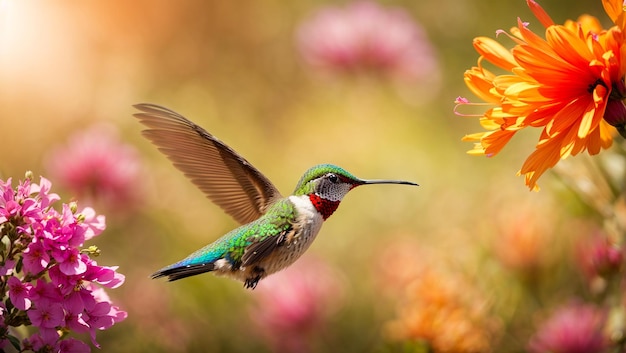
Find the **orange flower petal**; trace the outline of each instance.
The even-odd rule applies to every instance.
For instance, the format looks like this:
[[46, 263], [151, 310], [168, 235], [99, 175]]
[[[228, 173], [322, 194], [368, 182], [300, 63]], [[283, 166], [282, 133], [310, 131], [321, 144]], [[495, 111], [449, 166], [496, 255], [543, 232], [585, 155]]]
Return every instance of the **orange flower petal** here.
[[623, 0], [602, 0], [603, 6], [607, 14], [615, 24], [623, 30], [625, 29], [626, 20], [625, 17], [625, 8]]
[[473, 40], [473, 45], [477, 52], [490, 62], [499, 67], [508, 71], [512, 70], [517, 64], [511, 52], [505, 48], [498, 42], [488, 37], [478, 37]]
[[535, 16], [540, 22], [543, 26], [547, 28], [555, 24], [554, 23], [554, 22], [541, 6], [538, 5], [535, 1], [531, 0], [527, 0], [527, 4]]
[[552, 26], [546, 30], [546, 38], [548, 43], [558, 57], [577, 67], [582, 67], [595, 58], [587, 46], [587, 44], [584, 38], [580, 38], [578, 34], [573, 32], [562, 26]]
[[538, 180], [541, 175], [558, 163], [561, 157], [560, 150], [562, 137], [557, 136], [539, 143], [535, 151], [527, 158], [519, 173], [525, 175], [525, 182], [528, 187], [532, 189], [536, 189]]
[[571, 30], [577, 30], [579, 26], [583, 31], [584, 33], [588, 33], [597, 35], [604, 31], [602, 25], [599, 20], [595, 17], [587, 14], [583, 14], [575, 21], [567, 20], [564, 25]]
[[487, 102], [497, 103], [501, 100], [501, 96], [497, 95], [493, 90], [493, 79], [494, 75], [487, 70], [478, 67], [474, 67], [471, 69], [466, 71], [464, 75], [465, 82], [468, 88], [478, 97]]
[[498, 130], [488, 134], [481, 139], [481, 143], [484, 148], [484, 154], [490, 157], [497, 155], [510, 140], [517, 131], [503, 130]]

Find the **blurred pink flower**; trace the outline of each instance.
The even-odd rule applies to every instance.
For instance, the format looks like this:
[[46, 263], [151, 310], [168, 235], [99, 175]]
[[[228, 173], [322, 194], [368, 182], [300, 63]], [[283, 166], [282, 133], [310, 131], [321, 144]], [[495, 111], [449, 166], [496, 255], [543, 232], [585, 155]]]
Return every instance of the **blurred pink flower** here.
[[599, 277], [604, 277], [613, 274], [617, 274], [621, 268], [623, 263], [623, 249], [612, 242], [607, 238], [605, 234], [597, 234], [588, 239], [584, 239], [578, 244], [579, 264], [582, 270], [589, 279], [593, 279]]
[[337, 272], [326, 264], [310, 257], [304, 257], [291, 267], [267, 278], [259, 284], [253, 294], [257, 305], [251, 310], [251, 316], [257, 325], [261, 334], [274, 349], [279, 352], [307, 352], [311, 346], [311, 336], [319, 333], [331, 317], [340, 307], [343, 303], [344, 286]]
[[404, 9], [391, 7], [386, 8], [372, 1], [356, 1], [343, 7], [329, 6], [320, 10], [301, 24], [296, 36], [298, 47], [306, 62], [317, 68], [336, 73], [353, 72], [363, 70], [379, 73], [410, 82], [423, 81], [432, 82], [434, 77], [438, 82], [439, 76], [439, 69], [432, 47], [420, 25], [413, 20]]
[[140, 341], [149, 341], [163, 352], [176, 353], [186, 353], [194, 350], [189, 347], [198, 342], [197, 330], [190, 329], [189, 318], [180, 314], [176, 307], [181, 300], [171, 287], [164, 287], [145, 276], [146, 269], [139, 266], [129, 269], [129, 277], [135, 279], [125, 284], [126, 289], [125, 306], [133, 308], [133, 320], [135, 327], [142, 327], [136, 338]]
[[585, 304], [573, 303], [556, 310], [539, 328], [535, 334], [531, 339], [528, 347], [530, 352], [535, 353], [584, 353], [588, 352], [601, 353], [607, 346], [607, 339], [603, 334], [603, 330], [606, 319], [606, 313], [602, 310], [594, 306]]
[[110, 210], [127, 209], [135, 204], [139, 196], [140, 174], [140, 162], [139, 155], [134, 147], [120, 141], [116, 127], [101, 122], [71, 136], [67, 144], [56, 148], [50, 153], [45, 162], [51, 178], [78, 197], [89, 203], [95, 202]]

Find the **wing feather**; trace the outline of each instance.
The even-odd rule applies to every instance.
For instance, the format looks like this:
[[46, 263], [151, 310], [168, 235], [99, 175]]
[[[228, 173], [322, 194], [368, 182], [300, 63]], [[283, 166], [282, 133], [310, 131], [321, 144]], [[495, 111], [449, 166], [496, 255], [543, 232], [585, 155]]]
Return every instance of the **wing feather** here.
[[159, 148], [173, 163], [176, 168], [180, 170], [210, 199], [241, 224], [252, 222], [266, 212], [267, 207], [282, 197], [279, 192], [269, 180], [247, 161], [228, 146], [199, 126], [172, 110], [153, 104], [140, 104], [133, 106], [142, 112], [133, 115], [143, 124], [149, 128], [141, 133]]
[[293, 232], [293, 229], [289, 229], [288, 231], [284, 231], [279, 234], [275, 236], [271, 236], [259, 241], [253, 243], [247, 247], [241, 259], [242, 263], [242, 266], [251, 266], [257, 263], [261, 260], [266, 259], [275, 251], [278, 246], [283, 246], [286, 238], [285, 234], [289, 232]]

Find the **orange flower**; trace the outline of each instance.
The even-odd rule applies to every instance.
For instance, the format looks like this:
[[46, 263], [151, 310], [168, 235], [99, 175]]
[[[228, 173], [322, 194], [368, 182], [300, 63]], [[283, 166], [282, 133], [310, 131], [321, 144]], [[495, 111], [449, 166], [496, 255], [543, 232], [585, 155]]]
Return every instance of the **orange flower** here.
[[[537, 180], [547, 170], [557, 164], [560, 160], [587, 150], [592, 156], [612, 145], [611, 124], [626, 136], [626, 107], [623, 102], [626, 91], [623, 80], [626, 69], [626, 60], [621, 60], [622, 56], [626, 56], [626, 47], [622, 30], [625, 22], [621, 0], [604, 0], [605, 10], [617, 25], [604, 31], [596, 18], [585, 14], [576, 21], [568, 21], [563, 25], [556, 25], [545, 11], [533, 0], [527, 0], [528, 5], [541, 24], [546, 27], [545, 39], [534, 33], [520, 20], [508, 35], [516, 44], [510, 51], [494, 40], [486, 37], [479, 37], [474, 40], [474, 47], [480, 55], [477, 66], [465, 72], [465, 81], [470, 90], [480, 98], [493, 106], [481, 116], [480, 122], [485, 131], [465, 136], [464, 140], [477, 142], [470, 154], [495, 156], [517, 132], [527, 127], [537, 127], [543, 129], [535, 150], [526, 160], [518, 174], [525, 174], [526, 185], [532, 189], [537, 189]], [[484, 60], [509, 73], [497, 76], [482, 65]]]
[[387, 323], [385, 327], [388, 338], [393, 341], [421, 342], [429, 347], [433, 352], [446, 353], [490, 353], [500, 334], [501, 326], [499, 321], [490, 315], [490, 304], [468, 283], [454, 276], [447, 276], [441, 271], [426, 269], [409, 284], [406, 289], [406, 294], [399, 307], [397, 318]]

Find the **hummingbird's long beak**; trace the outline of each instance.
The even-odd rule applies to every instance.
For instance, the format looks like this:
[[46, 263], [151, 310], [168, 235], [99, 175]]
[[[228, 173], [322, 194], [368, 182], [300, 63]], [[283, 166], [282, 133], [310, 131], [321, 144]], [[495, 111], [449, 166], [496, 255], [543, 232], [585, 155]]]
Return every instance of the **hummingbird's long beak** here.
[[359, 185], [376, 184], [399, 184], [408, 185], [419, 186], [419, 184], [413, 182], [397, 180], [366, 180], [360, 179], [361, 184]]

